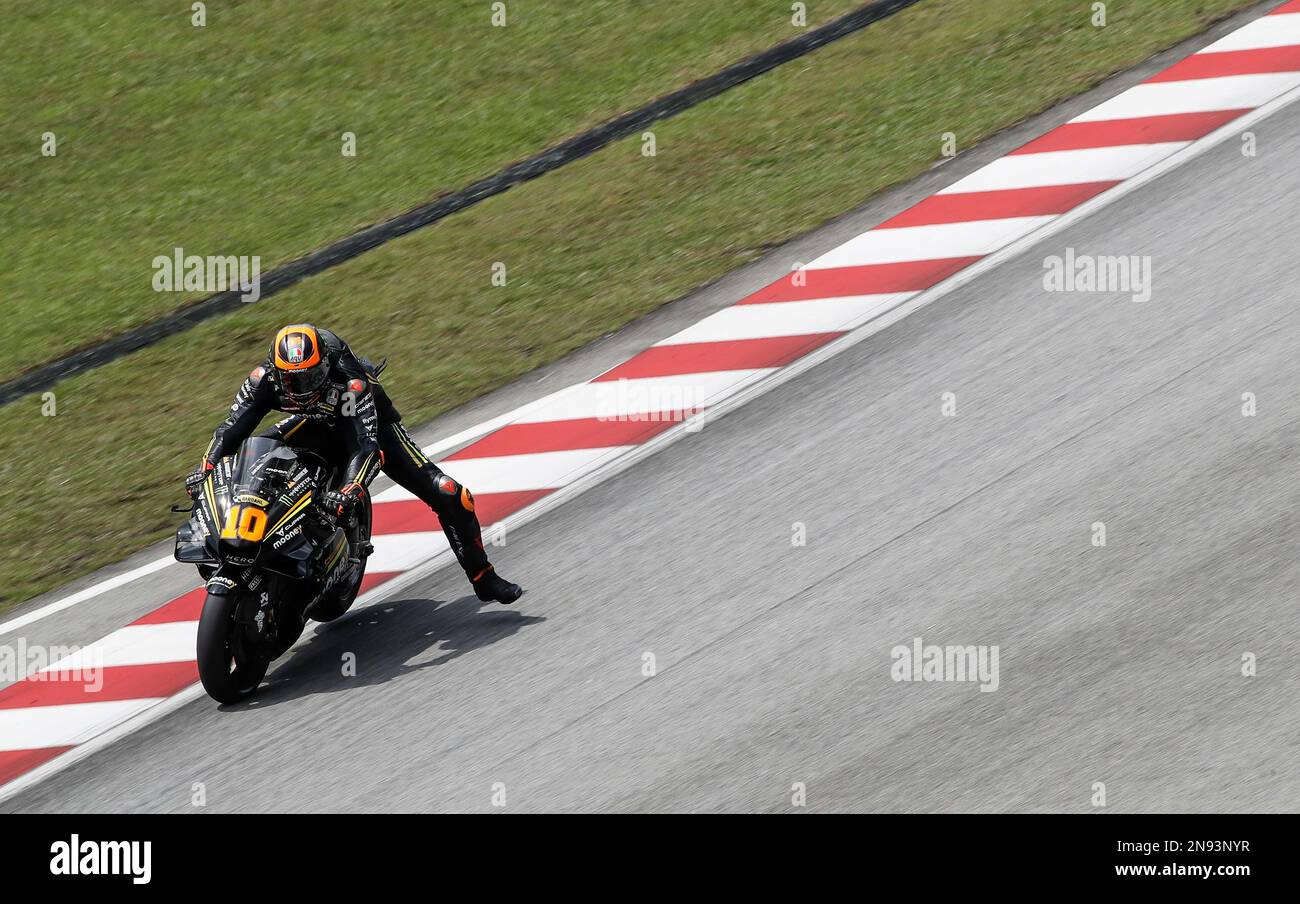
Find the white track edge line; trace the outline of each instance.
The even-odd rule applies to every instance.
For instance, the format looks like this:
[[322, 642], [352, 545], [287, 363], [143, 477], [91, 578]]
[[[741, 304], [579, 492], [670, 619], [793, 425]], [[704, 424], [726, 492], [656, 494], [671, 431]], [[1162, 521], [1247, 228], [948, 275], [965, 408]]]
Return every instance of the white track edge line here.
[[98, 583], [32, 611], [0, 623], [0, 636], [74, 606], [162, 569], [174, 560], [170, 557], [158, 559]]

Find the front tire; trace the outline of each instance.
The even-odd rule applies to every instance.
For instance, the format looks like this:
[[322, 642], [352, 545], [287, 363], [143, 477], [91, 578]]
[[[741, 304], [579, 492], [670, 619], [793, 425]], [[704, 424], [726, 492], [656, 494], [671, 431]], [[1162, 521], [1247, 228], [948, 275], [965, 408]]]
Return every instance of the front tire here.
[[200, 678], [206, 692], [216, 701], [223, 704], [233, 704], [249, 697], [257, 688], [269, 667], [270, 661], [249, 648], [245, 642], [243, 628], [235, 620], [235, 613], [239, 598], [239, 594], [224, 594], [216, 595], [209, 593], [205, 600], [198, 628], [197, 647], [197, 661]]

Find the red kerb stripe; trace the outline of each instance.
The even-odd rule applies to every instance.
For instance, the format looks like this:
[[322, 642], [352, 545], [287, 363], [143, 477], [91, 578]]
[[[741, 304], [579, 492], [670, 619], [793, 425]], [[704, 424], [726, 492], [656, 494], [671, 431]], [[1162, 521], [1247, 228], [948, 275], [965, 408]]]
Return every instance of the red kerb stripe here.
[[781, 302], [864, 295], [923, 291], [979, 260], [981, 256], [964, 257], [796, 271], [738, 302], [742, 304]]
[[197, 663], [192, 661], [106, 667], [95, 672], [56, 674], [62, 680], [38, 680], [35, 676], [0, 690], [0, 709], [9, 709], [126, 700], [151, 697], [168, 697], [198, 680]]
[[1082, 122], [1066, 123], [1014, 151], [1013, 155], [1119, 146], [1196, 140], [1246, 113], [1247, 109], [1230, 110]]
[[33, 749], [0, 751], [0, 785], [3, 785], [23, 774], [41, 765], [72, 748], [68, 746]]
[[[438, 520], [429, 507], [419, 500], [404, 500], [376, 504], [374, 512], [373, 541], [378, 548], [384, 541], [384, 534], [405, 533], [441, 529]], [[552, 492], [548, 489], [474, 495], [475, 507], [481, 524], [489, 524], [502, 519]]]
[[1198, 53], [1189, 57], [1148, 79], [1148, 83], [1179, 81], [1241, 75], [1300, 71], [1300, 45], [1242, 50]]
[[173, 599], [157, 609], [131, 623], [137, 625], [156, 624], [189, 621], [195, 621], [199, 619], [206, 596], [206, 589], [201, 587]]
[[597, 378], [592, 382], [607, 382], [619, 380], [677, 375], [694, 373], [781, 367], [839, 336], [840, 332], [653, 346]]
[[1006, 218], [1062, 214], [1116, 185], [1117, 180], [1066, 185], [934, 195], [882, 224], [879, 228], [894, 228]]

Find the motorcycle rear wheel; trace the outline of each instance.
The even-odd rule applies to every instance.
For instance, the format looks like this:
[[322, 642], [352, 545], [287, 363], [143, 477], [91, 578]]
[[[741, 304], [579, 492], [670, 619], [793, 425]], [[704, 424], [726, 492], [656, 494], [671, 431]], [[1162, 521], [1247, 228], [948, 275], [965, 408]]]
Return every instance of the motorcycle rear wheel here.
[[235, 620], [235, 613], [239, 598], [238, 594], [207, 594], [198, 627], [197, 660], [199, 675], [204, 688], [210, 697], [222, 704], [233, 704], [245, 699], [256, 690], [269, 668], [270, 660], [250, 649], [244, 638], [243, 628]]
[[[364, 578], [368, 556], [363, 556], [354, 576], [349, 581], [347, 586], [334, 591], [325, 599], [321, 600], [309, 614], [312, 619], [319, 622], [326, 623], [337, 619], [347, 612], [359, 594], [360, 588]], [[372, 506], [367, 495], [358, 514], [360, 527], [359, 542], [368, 542], [371, 536], [372, 514]]]

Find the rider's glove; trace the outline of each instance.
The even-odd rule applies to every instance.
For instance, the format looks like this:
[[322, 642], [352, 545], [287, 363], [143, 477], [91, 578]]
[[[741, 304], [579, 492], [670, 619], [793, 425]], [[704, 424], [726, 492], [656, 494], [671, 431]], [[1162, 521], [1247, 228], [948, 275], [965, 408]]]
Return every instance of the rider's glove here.
[[323, 502], [324, 508], [332, 514], [342, 517], [350, 513], [352, 509], [363, 497], [365, 490], [359, 484], [353, 483], [339, 490], [326, 492]]
[[209, 474], [215, 467], [205, 459], [186, 477], [185, 484], [187, 494], [192, 498], [196, 496], [200, 488]]

